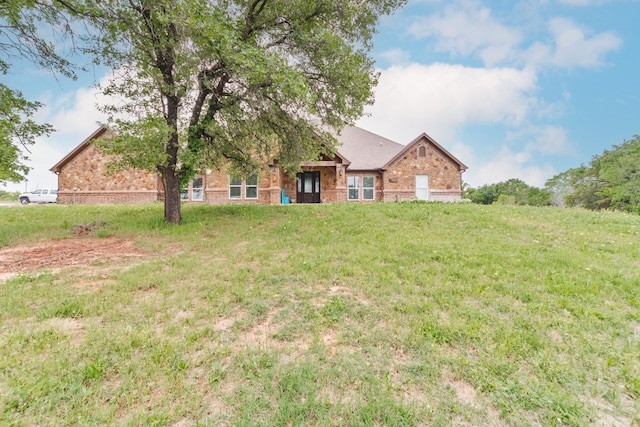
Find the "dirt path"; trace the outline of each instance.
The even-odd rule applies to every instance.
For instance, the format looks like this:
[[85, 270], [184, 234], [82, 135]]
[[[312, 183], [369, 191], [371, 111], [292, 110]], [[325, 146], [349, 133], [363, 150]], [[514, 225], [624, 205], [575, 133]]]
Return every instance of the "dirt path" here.
[[0, 249], [0, 281], [21, 272], [43, 269], [55, 269], [72, 266], [89, 264], [95, 261], [118, 260], [125, 258], [139, 258], [148, 255], [141, 250], [135, 247], [132, 242], [113, 238], [75, 238], [55, 241], [49, 241], [41, 243], [8, 247]]

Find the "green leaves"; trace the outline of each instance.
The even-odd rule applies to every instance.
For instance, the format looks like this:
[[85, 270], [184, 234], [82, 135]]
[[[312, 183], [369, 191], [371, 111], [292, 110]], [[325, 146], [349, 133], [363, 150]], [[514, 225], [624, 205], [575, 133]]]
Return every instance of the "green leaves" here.
[[[183, 182], [205, 167], [228, 167], [238, 170], [252, 170], [274, 157], [289, 174], [295, 172], [302, 161], [311, 160], [334, 149], [335, 141], [329, 129], [337, 130], [354, 121], [362, 114], [364, 106], [372, 102], [377, 76], [372, 61], [367, 55], [379, 16], [392, 11], [404, 4], [405, 0], [340, 1], [275, 0], [267, 1], [228, 0], [215, 2], [203, 0], [104, 0], [87, 5], [100, 32], [91, 49], [98, 60], [116, 69], [118, 75], [103, 91], [125, 101], [116, 108], [104, 107], [109, 113], [129, 114], [124, 118], [111, 117], [115, 130], [124, 130], [128, 136], [114, 139], [111, 152], [119, 155], [120, 166], [141, 167], [162, 173], [165, 181], [172, 176]], [[167, 187], [166, 200], [180, 200], [176, 185], [175, 194]], [[162, 142], [153, 141], [154, 137], [165, 138]]]
[[32, 145], [37, 137], [50, 134], [54, 129], [48, 124], [38, 124], [30, 118], [42, 104], [25, 100], [20, 92], [11, 89], [0, 83], [0, 183], [9, 181], [14, 182], [19, 182], [23, 180], [29, 169], [24, 163], [28, 158], [24, 151], [28, 150], [28, 146]]
[[[75, 0], [68, 0], [62, 3], [56, 2], [37, 2], [33, 0], [0, 1], [0, 68], [0, 73], [4, 75], [10, 68], [10, 60], [17, 57], [25, 58], [42, 67], [68, 77], [75, 78], [74, 67], [59, 50], [65, 45], [57, 43], [72, 35], [70, 23], [75, 13]], [[23, 181], [29, 169], [24, 162], [28, 160], [29, 146], [35, 143], [35, 138], [52, 133], [53, 129], [49, 124], [39, 124], [31, 119], [36, 110], [42, 106], [39, 102], [28, 102], [20, 92], [12, 89], [0, 82], [0, 183]]]
[[595, 156], [589, 164], [568, 170], [555, 176], [547, 182], [547, 187], [552, 191], [559, 194], [568, 206], [577, 206], [595, 210], [604, 209], [612, 209], [636, 213], [640, 213], [640, 136], [636, 135], [631, 139], [606, 151], [601, 155]]
[[482, 204], [502, 204], [517, 205], [546, 206], [550, 204], [550, 194], [548, 190], [530, 186], [520, 179], [509, 179], [509, 180], [494, 184], [489, 184], [476, 188], [465, 188], [464, 193], [464, 197], [475, 203]]

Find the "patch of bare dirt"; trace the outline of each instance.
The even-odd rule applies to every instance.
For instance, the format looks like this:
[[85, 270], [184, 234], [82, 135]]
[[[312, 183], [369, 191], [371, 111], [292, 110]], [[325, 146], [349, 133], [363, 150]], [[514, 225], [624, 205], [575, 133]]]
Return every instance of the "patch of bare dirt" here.
[[446, 371], [445, 370], [444, 377], [448, 379], [448, 384], [455, 392], [458, 399], [476, 409], [481, 410], [486, 407], [487, 425], [490, 426], [502, 426], [503, 424], [500, 418], [499, 411], [490, 405], [484, 397], [477, 393], [476, 389], [471, 384], [455, 378], [450, 372]]
[[8, 247], [0, 249], [0, 278], [8, 278], [17, 273], [45, 269], [56, 269], [73, 266], [90, 264], [97, 261], [111, 261], [145, 257], [146, 253], [134, 246], [133, 242], [114, 238], [74, 238], [33, 244]]

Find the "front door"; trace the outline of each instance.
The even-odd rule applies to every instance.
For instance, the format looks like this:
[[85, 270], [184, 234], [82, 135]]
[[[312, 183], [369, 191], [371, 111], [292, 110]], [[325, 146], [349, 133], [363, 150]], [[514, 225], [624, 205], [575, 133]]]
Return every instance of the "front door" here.
[[297, 174], [296, 190], [296, 203], [320, 203], [320, 171], [315, 171], [313, 172], [302, 172]]

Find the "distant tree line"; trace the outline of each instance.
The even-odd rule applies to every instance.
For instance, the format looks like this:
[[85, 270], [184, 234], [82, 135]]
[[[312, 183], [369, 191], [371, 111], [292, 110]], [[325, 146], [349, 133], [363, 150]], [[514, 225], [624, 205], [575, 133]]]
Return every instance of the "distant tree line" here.
[[634, 213], [640, 213], [640, 136], [636, 135], [632, 139], [624, 141], [622, 145], [615, 145], [609, 150], [605, 150], [603, 154], [594, 156], [589, 164], [570, 169], [555, 176], [546, 182], [546, 187], [551, 193], [554, 204], [559, 206], [578, 207], [594, 210], [610, 209]]
[[523, 181], [516, 178], [494, 184], [487, 184], [476, 188], [464, 187], [464, 198], [478, 204], [500, 204], [521, 205], [544, 206], [551, 205], [551, 196], [548, 190], [530, 186]]
[[464, 198], [479, 204], [505, 204], [538, 206], [579, 207], [592, 210], [610, 209], [640, 214], [640, 136], [636, 135], [632, 139], [624, 141], [621, 145], [615, 145], [609, 150], [605, 150], [603, 154], [594, 156], [589, 163], [558, 174], [546, 182], [545, 188], [539, 188], [528, 185], [520, 179], [511, 179], [495, 184], [489, 184], [474, 188], [464, 186]]

